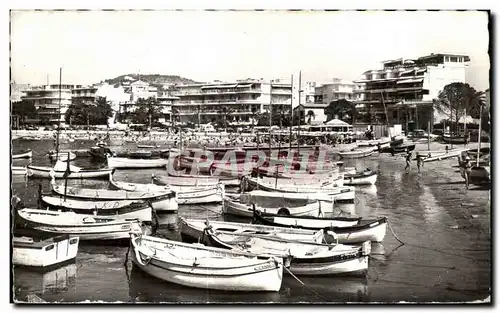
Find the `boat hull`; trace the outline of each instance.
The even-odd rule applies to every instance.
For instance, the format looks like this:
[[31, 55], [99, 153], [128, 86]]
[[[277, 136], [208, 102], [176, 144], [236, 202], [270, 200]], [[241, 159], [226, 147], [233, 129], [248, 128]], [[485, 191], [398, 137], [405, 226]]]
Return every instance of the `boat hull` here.
[[172, 257], [166, 260], [154, 256], [150, 256], [142, 252], [138, 246], [135, 239], [131, 239], [132, 257], [132, 262], [142, 270], [150, 275], [165, 281], [189, 287], [214, 290], [237, 291], [279, 291], [282, 282], [283, 272], [283, 264], [271, 258], [267, 260], [257, 260], [248, 262], [236, 258], [232, 260], [233, 265], [227, 267], [211, 267], [198, 264], [195, 257], [191, 264], [186, 264], [189, 260]]
[[109, 168], [117, 168], [115, 169], [122, 168], [157, 168], [166, 167], [168, 163], [168, 159], [140, 159], [128, 158], [112, 157], [108, 157], [107, 160]]
[[364, 158], [365, 157], [371, 156], [374, 152], [374, 150], [372, 149], [365, 149], [367, 150], [359, 151], [351, 151], [341, 152], [343, 151], [338, 152], [339, 156], [344, 159]]
[[368, 256], [361, 256], [359, 257], [335, 262], [321, 263], [297, 263], [292, 260], [290, 266], [290, 270], [293, 274], [303, 276], [317, 276], [340, 275], [365, 275], [368, 269]]
[[12, 261], [14, 265], [41, 268], [50, 268], [67, 262], [75, 259], [78, 251], [79, 238], [75, 236], [61, 236], [53, 239], [53, 242], [27, 243], [13, 241], [13, 248]]
[[11, 174], [14, 175], [27, 175], [27, 168], [25, 167], [16, 166], [12, 166], [11, 169]]
[[[110, 169], [104, 169], [100, 170], [82, 170], [78, 172], [71, 172], [67, 178], [70, 179], [74, 179], [97, 178], [103, 178], [108, 177], [112, 170]], [[53, 169], [52, 167], [34, 166], [29, 165], [27, 168], [28, 175], [33, 177], [44, 178], [51, 178], [51, 172]], [[64, 178], [64, 171], [55, 171], [55, 178], [60, 179]]]
[[[267, 208], [255, 207], [260, 211], [271, 214], [280, 214], [298, 216], [319, 216], [321, 211], [320, 202], [318, 202], [299, 207], [285, 207]], [[236, 201], [232, 201], [228, 199], [224, 199], [223, 204], [222, 210], [224, 214], [246, 217], [253, 217], [253, 213], [252, 206], [248, 204], [244, 204]]]
[[19, 159], [28, 158], [32, 158], [32, 150], [29, 150], [18, 154], [14, 154], [12, 155], [12, 159]]
[[369, 175], [360, 175], [348, 176], [344, 178], [343, 183], [345, 185], [374, 185], [376, 182], [378, 177], [377, 173], [373, 173]]

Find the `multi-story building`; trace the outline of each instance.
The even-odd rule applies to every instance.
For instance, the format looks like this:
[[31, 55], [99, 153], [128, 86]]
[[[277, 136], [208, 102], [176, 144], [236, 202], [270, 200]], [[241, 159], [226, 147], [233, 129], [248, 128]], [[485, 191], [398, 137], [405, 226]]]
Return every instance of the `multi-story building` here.
[[[301, 95], [301, 104], [307, 104], [314, 103], [315, 101], [315, 90], [317, 86], [318, 86], [316, 82], [306, 82], [302, 87], [303, 92]], [[298, 103], [293, 105], [295, 106], [299, 104]]]
[[218, 81], [213, 83], [200, 84], [178, 85], [174, 87], [173, 95], [179, 97], [179, 100], [173, 104], [172, 110], [177, 120], [181, 123], [191, 122], [204, 124], [209, 122], [216, 123], [222, 119], [226, 119], [228, 125], [240, 126], [249, 125], [254, 125], [257, 123], [259, 114], [271, 111], [274, 115], [279, 112], [290, 112], [291, 106], [292, 87], [290, 83], [282, 80], [276, 80], [268, 82], [261, 80], [247, 79], [234, 82], [222, 82]]
[[314, 103], [322, 103], [329, 104], [330, 102], [342, 99], [346, 99], [352, 101], [354, 100], [354, 91], [356, 88], [356, 84], [350, 81], [343, 79], [337, 78], [333, 78], [332, 81], [324, 83], [315, 87], [314, 98]]
[[456, 82], [465, 82], [465, 69], [470, 60], [468, 56], [458, 54], [438, 53], [414, 59], [400, 59], [384, 61], [382, 69], [366, 71], [356, 83], [363, 85], [356, 91], [357, 98], [356, 102], [359, 109], [374, 116], [374, 120], [391, 124], [402, 124], [406, 130], [418, 128], [427, 128], [427, 122], [439, 122], [444, 116], [439, 115], [433, 108], [433, 99], [437, 98], [441, 90], [448, 84]]
[[34, 87], [25, 91], [25, 95], [20, 99], [32, 101], [39, 115], [39, 119], [48, 122], [64, 122], [65, 118], [65, 114], [69, 106], [72, 102], [72, 90], [76, 88], [81, 88], [81, 85], [69, 85], [66, 84], [62, 85], [51, 85]]
[[86, 104], [90, 103], [94, 103], [96, 101], [97, 95], [98, 87], [94, 86], [83, 86], [72, 89], [72, 103], [75, 104], [79, 102]]
[[161, 123], [170, 124], [172, 123], [172, 107], [179, 99], [179, 97], [171, 95], [171, 93], [167, 91], [160, 91], [162, 92], [158, 92], [158, 94], [156, 98], [157, 102], [160, 107], [161, 112], [163, 115], [163, 117], [159, 119], [160, 124]]

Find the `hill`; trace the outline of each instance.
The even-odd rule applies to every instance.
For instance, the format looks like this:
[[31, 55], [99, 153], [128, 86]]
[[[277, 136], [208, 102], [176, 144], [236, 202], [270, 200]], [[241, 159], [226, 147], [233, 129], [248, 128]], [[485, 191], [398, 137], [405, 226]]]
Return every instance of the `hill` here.
[[156, 85], [160, 86], [166, 84], [192, 84], [197, 83], [196, 81], [176, 75], [149, 74], [124, 74], [126, 75], [121, 75], [115, 78], [103, 80], [105, 82], [112, 85], [115, 84], [120, 83], [124, 81], [133, 81], [139, 79], [152, 85]]

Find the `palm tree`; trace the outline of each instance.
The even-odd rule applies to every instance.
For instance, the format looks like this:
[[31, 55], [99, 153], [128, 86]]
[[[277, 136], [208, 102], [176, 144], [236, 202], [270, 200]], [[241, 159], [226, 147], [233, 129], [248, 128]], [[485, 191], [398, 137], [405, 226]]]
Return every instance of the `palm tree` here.
[[311, 110], [310, 109], [307, 113], [307, 124], [310, 125], [311, 125], [311, 122], [314, 117], [315, 119], [315, 113]]

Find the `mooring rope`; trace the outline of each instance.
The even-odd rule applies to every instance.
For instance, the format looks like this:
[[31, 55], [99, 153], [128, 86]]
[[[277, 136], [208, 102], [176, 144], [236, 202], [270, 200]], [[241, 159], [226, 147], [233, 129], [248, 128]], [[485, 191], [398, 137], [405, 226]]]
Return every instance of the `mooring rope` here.
[[283, 266], [290, 275], [296, 280], [310, 291], [325, 301], [329, 301], [328, 299], [323, 296], [312, 289], [304, 283], [290, 271], [287, 267], [283, 265]]

